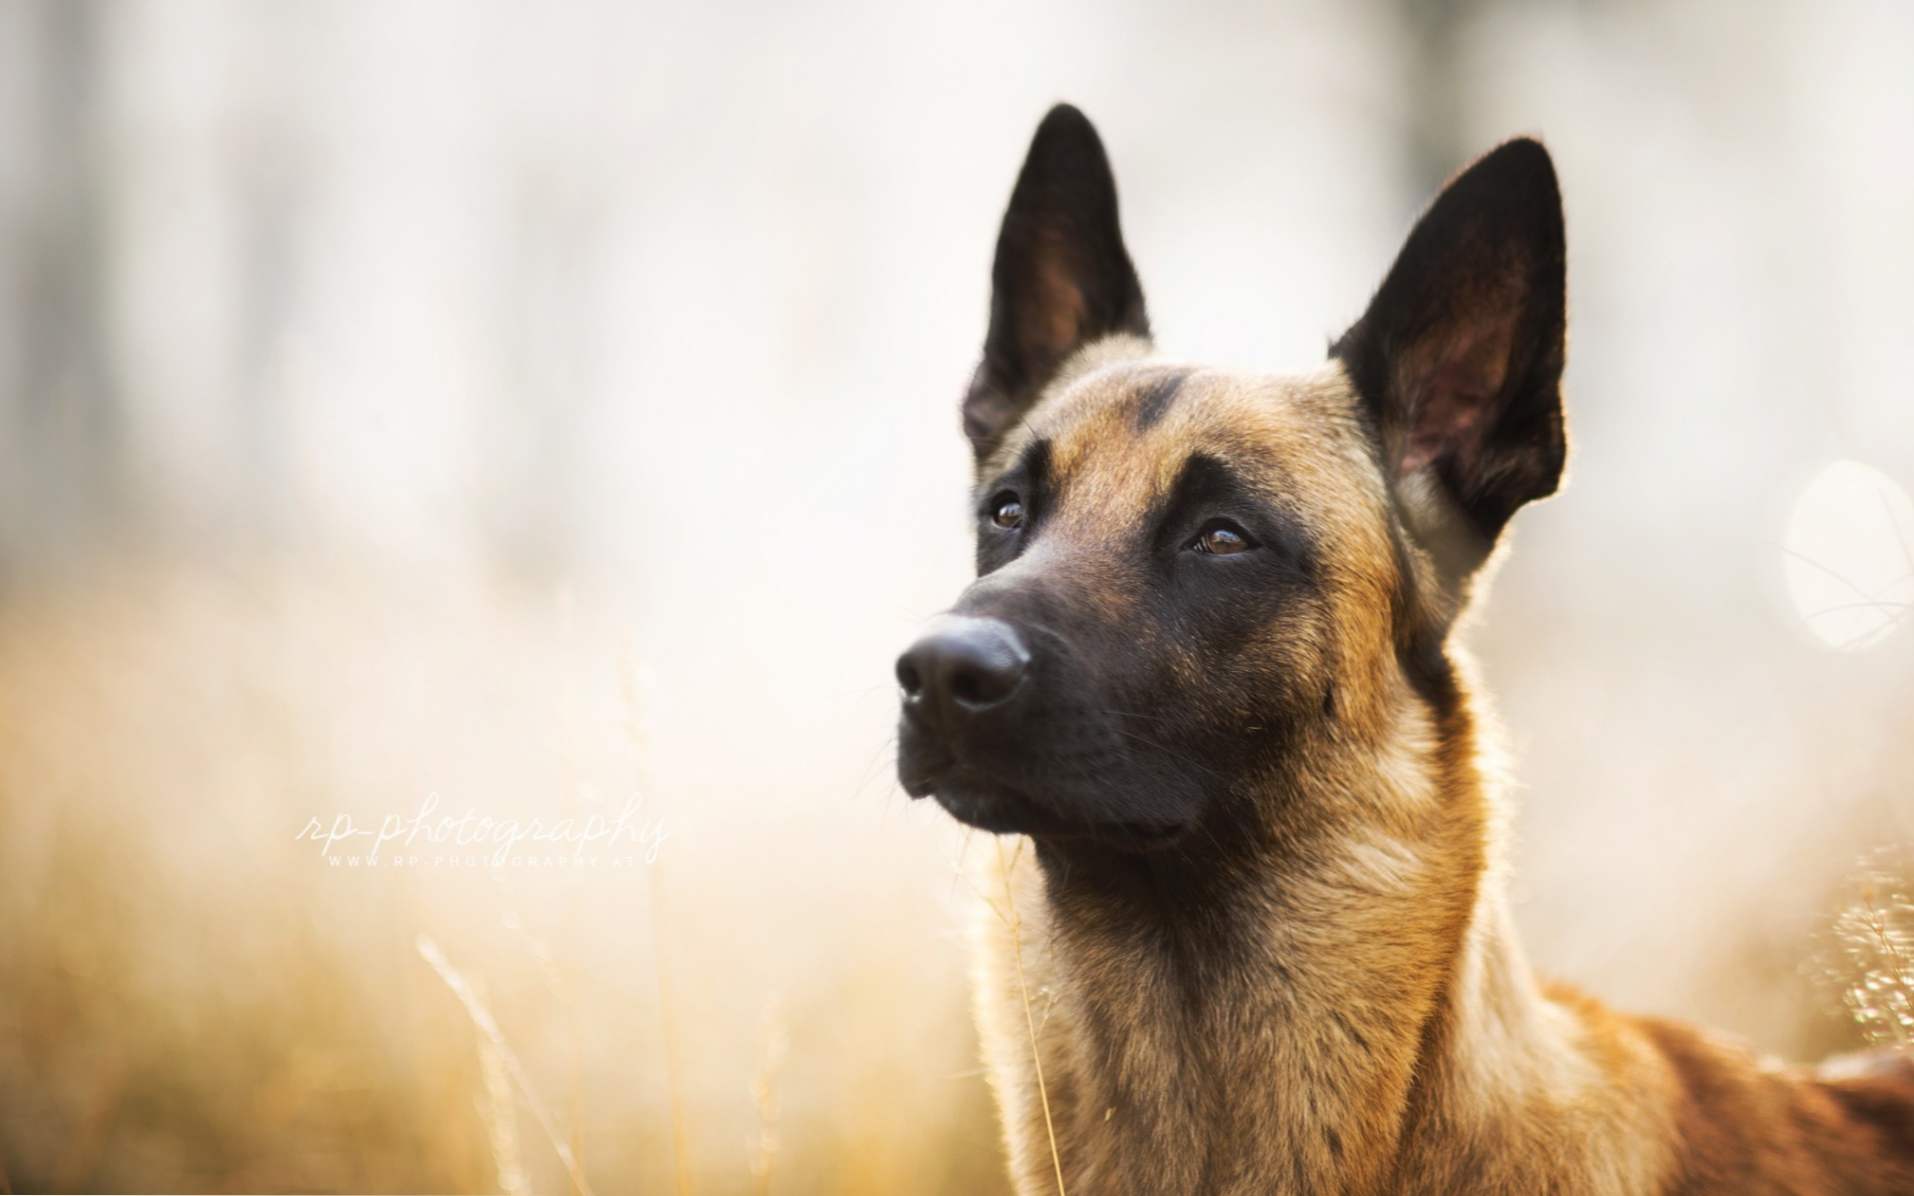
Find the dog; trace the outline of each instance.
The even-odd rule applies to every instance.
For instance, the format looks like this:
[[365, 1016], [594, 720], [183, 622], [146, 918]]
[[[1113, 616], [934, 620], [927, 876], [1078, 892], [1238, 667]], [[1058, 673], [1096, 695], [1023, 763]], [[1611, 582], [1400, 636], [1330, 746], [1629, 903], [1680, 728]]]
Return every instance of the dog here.
[[1155, 354], [1142, 290], [1121, 235], [1113, 174], [1093, 125], [1066, 104], [1040, 122], [1000, 227], [984, 352], [961, 406], [975, 460], [976, 581], [899, 657], [901, 785], [998, 839], [994, 909], [982, 917], [978, 1018], [1017, 1190], [1026, 1193], [1914, 1193], [1914, 1065], [1903, 1055], [1858, 1056], [1816, 1072], [1789, 1068], [1682, 1024], [1620, 1015], [1532, 975], [1502, 893], [1497, 766], [1453, 627], [1514, 513], [1557, 490], [1564, 464], [1565, 240], [1552, 158], [1536, 140], [1510, 140], [1456, 175], [1417, 222], [1368, 307], [1312, 373], [1261, 378], [1190, 366]]

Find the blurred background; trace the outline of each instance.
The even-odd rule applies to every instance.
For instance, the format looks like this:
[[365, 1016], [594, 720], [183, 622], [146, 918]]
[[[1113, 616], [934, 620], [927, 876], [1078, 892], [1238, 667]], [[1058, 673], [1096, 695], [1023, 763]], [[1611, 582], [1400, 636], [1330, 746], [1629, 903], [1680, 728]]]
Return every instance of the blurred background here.
[[[955, 410], [982, 335], [995, 227], [1030, 132], [1049, 103], [1070, 98], [1098, 121], [1118, 169], [1128, 238], [1166, 351], [1240, 368], [1307, 369], [1365, 302], [1422, 203], [1455, 167], [1516, 131], [1548, 139], [1565, 189], [1570, 244], [1572, 483], [1517, 522], [1514, 549], [1470, 634], [1517, 759], [1516, 908], [1536, 963], [1624, 1007], [1692, 1017], [1801, 1058], [1862, 1041], [1819, 961], [1874, 852], [1914, 838], [1914, 393], [1906, 363], [1914, 299], [1914, 8], [1899, 3], [1371, 3], [1146, 5], [168, 3], [0, 2], [0, 1184], [16, 1190], [969, 1193], [1002, 1190], [1000, 1153], [966, 1008], [964, 836], [893, 785], [891, 656], [968, 575], [967, 457]], [[644, 841], [520, 845], [504, 860], [308, 832], [410, 817], [424, 804], [499, 820], [584, 820], [638, 807]]]

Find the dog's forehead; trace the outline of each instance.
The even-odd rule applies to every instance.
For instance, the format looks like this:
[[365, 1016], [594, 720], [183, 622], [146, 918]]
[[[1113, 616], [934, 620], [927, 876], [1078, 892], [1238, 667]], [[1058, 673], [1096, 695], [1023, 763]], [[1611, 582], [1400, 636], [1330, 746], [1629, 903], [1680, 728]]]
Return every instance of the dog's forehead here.
[[1033, 441], [1046, 443], [1049, 480], [1061, 495], [1104, 508], [1146, 506], [1167, 493], [1190, 458], [1200, 454], [1227, 464], [1244, 482], [1273, 500], [1308, 508], [1347, 502], [1351, 488], [1366, 489], [1371, 469], [1351, 388], [1336, 369], [1302, 376], [1252, 376], [1147, 359], [1107, 366], [1058, 384], [1031, 413], [1004, 456], [1012, 461]]

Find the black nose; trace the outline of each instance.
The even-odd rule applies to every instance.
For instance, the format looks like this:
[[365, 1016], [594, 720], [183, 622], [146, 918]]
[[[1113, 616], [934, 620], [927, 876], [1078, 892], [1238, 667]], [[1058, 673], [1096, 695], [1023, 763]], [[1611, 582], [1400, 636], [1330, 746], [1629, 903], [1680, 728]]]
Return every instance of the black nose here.
[[1027, 670], [1030, 656], [1012, 627], [996, 619], [946, 615], [899, 657], [896, 668], [906, 708], [942, 724], [1000, 705], [1016, 691]]

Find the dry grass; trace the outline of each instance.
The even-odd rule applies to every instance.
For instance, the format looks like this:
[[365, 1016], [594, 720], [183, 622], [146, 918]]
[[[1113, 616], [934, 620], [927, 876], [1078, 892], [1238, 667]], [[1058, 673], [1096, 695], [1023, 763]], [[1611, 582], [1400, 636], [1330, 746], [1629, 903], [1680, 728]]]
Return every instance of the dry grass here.
[[[1001, 1189], [999, 1149], [975, 1055], [943, 885], [946, 844], [932, 821], [886, 827], [882, 789], [856, 795], [872, 812], [839, 840], [742, 839], [736, 812], [775, 805], [781, 792], [715, 794], [667, 774], [653, 782], [615, 624], [509, 586], [352, 573], [254, 572], [243, 577], [158, 568], [15, 597], [0, 608], [0, 940], [10, 979], [0, 994], [0, 1164], [15, 1190], [973, 1193]], [[502, 816], [585, 815], [640, 784], [673, 829], [654, 864], [613, 872], [329, 868], [295, 832], [312, 816], [412, 807], [426, 792]], [[852, 866], [868, 891], [842, 884]]]
[[1914, 895], [1914, 854], [1897, 848], [1874, 852], [1857, 870], [1850, 898], [1835, 921], [1831, 936], [1838, 949], [1827, 970], [1855, 1024], [1874, 1045], [1914, 1048]]

